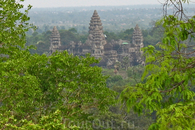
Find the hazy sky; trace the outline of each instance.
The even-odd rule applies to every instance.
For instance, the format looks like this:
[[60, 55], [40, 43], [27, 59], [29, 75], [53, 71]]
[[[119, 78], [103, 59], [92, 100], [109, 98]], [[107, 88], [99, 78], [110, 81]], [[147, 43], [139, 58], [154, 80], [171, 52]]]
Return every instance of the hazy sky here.
[[[22, 4], [26, 5], [30, 4], [34, 7], [58, 7], [81, 6], [100, 6], [104, 5], [102, 6], [113, 5], [129, 5], [146, 4], [159, 4], [158, 0], [24, 0], [26, 1]], [[159, 0], [162, 1], [164, 0]]]

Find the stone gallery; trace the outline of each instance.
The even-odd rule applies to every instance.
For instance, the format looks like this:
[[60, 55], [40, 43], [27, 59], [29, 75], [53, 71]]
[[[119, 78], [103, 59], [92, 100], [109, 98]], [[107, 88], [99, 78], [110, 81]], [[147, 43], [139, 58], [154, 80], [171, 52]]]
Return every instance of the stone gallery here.
[[89, 53], [96, 58], [100, 58], [101, 59], [99, 64], [98, 65], [98, 66], [107, 67], [112, 67], [117, 63], [122, 63], [124, 59], [128, 61], [128, 66], [132, 66], [140, 64], [144, 64], [144, 61], [142, 57], [142, 53], [141, 49], [144, 45], [143, 44], [143, 38], [142, 33], [138, 25], [134, 28], [133, 39], [132, 37], [132, 42], [123, 40], [116, 41], [112, 40], [111, 42], [106, 42], [106, 37], [103, 32], [103, 27], [99, 16], [96, 10], [95, 10], [92, 17], [91, 18], [89, 29], [89, 33], [87, 41], [85, 43], [81, 43], [81, 42], [76, 43], [72, 41], [68, 45], [62, 46], [60, 40], [60, 35], [56, 27], [53, 28], [52, 34], [50, 40], [51, 41], [50, 52], [51, 53], [55, 52], [56, 50], [61, 51], [66, 50], [71, 54], [81, 56], [85, 56], [86, 53]]

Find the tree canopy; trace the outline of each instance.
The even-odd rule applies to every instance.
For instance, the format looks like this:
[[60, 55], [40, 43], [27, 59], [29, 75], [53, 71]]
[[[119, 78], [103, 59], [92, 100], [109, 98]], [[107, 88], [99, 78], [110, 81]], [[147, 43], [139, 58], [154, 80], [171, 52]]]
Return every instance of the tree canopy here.
[[[163, 40], [156, 45], [159, 49], [157, 50], [155, 46], [150, 45], [142, 50], [145, 52], [146, 62], [145, 71], [143, 75], [142, 79], [146, 78], [146, 83], [139, 83], [135, 86], [128, 87], [121, 93], [120, 100], [125, 103], [128, 109], [133, 108], [134, 111], [140, 113], [149, 110], [149, 112], [157, 112], [157, 119], [155, 123], [149, 127], [153, 130], [159, 129], [162, 130], [169, 129], [186, 130], [195, 128], [195, 113], [194, 109], [195, 105], [194, 100], [195, 96], [195, 92], [193, 90], [195, 83], [195, 77], [194, 60], [195, 62], [194, 51], [195, 53], [193, 46], [186, 44], [186, 40], [189, 38], [194, 41], [195, 23], [195, 16], [191, 17], [186, 17], [183, 7], [183, 3], [188, 3], [188, 0], [167, 0], [164, 5], [164, 17], [156, 24], [160, 24], [164, 29], [164, 33]], [[173, 15], [167, 14], [166, 9], [171, 6], [176, 10]]]
[[82, 122], [80, 121], [90, 120], [90, 109], [96, 109], [103, 112], [107, 110], [110, 105], [115, 103], [115, 92], [106, 87], [106, 76], [103, 77], [101, 68], [97, 67], [92, 67], [91, 64], [99, 62], [99, 61], [89, 55], [85, 57], [76, 57], [67, 53], [66, 51], [62, 52], [56, 52], [49, 56], [34, 54], [30, 54], [29, 49], [30, 47], [25, 47], [26, 39], [26, 33], [29, 29], [34, 27], [27, 23], [30, 18], [27, 15], [31, 5], [23, 13], [19, 10], [23, 8], [23, 5], [12, 0], [4, 0], [0, 2], [1, 9], [0, 12], [0, 45], [1, 43], [0, 52], [0, 114], [0, 129], [78, 129], [79, 126], [70, 125], [69, 122], [74, 121]]

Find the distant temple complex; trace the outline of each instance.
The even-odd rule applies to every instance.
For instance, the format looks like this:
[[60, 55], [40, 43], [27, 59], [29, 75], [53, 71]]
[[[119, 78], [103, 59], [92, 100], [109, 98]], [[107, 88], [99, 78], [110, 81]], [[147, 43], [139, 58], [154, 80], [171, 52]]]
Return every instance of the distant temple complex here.
[[142, 57], [142, 53], [141, 48], [143, 48], [143, 38], [142, 33], [138, 25], [134, 28], [133, 38], [132, 39], [132, 43], [130, 43], [130, 41], [121, 40], [117, 41], [112, 40], [111, 42], [106, 42], [106, 37], [103, 32], [103, 27], [99, 16], [96, 10], [95, 10], [92, 17], [91, 17], [89, 29], [89, 35], [87, 40], [84, 44], [80, 42], [76, 43], [72, 41], [68, 45], [62, 46], [60, 40], [60, 35], [56, 27], [53, 28], [52, 34], [50, 39], [51, 43], [50, 49], [50, 53], [52, 53], [57, 50], [66, 50], [74, 55], [83, 56], [87, 53], [89, 53], [96, 58], [100, 58], [101, 60], [98, 66], [107, 67], [112, 67], [117, 63], [122, 63], [125, 57], [128, 61], [129, 66], [132, 66], [140, 64], [144, 64], [144, 61]]

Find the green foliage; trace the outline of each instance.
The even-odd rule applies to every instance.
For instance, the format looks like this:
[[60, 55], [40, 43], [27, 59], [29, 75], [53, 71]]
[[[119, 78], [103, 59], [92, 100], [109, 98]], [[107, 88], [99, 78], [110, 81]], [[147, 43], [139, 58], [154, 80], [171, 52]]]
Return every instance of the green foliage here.
[[[112, 107], [111, 105], [108, 113], [103, 113], [105, 114], [98, 113], [97, 115], [96, 111], [94, 116], [98, 118], [97, 119], [101, 121], [102, 127], [103, 128], [98, 127], [98, 129], [104, 129], [108, 127], [109, 126], [111, 127], [112, 126], [115, 128], [128, 129], [132, 128], [133, 129], [139, 130], [146, 129], [152, 124], [153, 120], [151, 119], [151, 115], [147, 115], [145, 114], [139, 117], [137, 114], [131, 111], [130, 113], [125, 111], [126, 110], [123, 106], [122, 110], [120, 107], [122, 105], [118, 104], [113, 106]], [[126, 79], [123, 79], [121, 75], [122, 70], [119, 70], [118, 75], [111, 76], [114, 74], [113, 70], [104, 69], [104, 71], [103, 71], [105, 75], [110, 75], [106, 82], [108, 87], [115, 91], [119, 94], [126, 88], [128, 87], [126, 86], [132, 85], [132, 86], [141, 81], [141, 76], [143, 72], [144, 68], [143, 66], [133, 66], [135, 67], [130, 67], [127, 72], [132, 72], [132, 70], [136, 72], [135, 73], [132, 78], [132, 76]], [[123, 125], [123, 128], [120, 127]], [[115, 97], [118, 98], [119, 96]]]
[[72, 33], [77, 33], [77, 30], [75, 28], [71, 28], [67, 31], [70, 31]]
[[138, 79], [140, 81], [141, 78], [144, 71], [144, 66], [140, 65], [136, 65], [138, 66], [133, 66], [128, 68], [127, 73], [128, 77], [135, 79]]
[[[147, 31], [148, 34], [146, 36], [146, 30], [144, 30], [142, 31], [144, 39], [144, 46], [152, 45], [156, 45], [157, 43], [162, 41], [162, 38], [164, 31], [163, 27], [160, 25], [156, 26], [154, 26], [154, 27], [148, 30]], [[145, 36], [144, 34], [145, 32]]]
[[[121, 75], [113, 75], [115, 76], [111, 76], [107, 79], [106, 84], [107, 82], [107, 87], [111, 88], [112, 87], [119, 84], [124, 83], [123, 79]], [[124, 85], [126, 84], [121, 84]]]
[[97, 67], [91, 67], [90, 65], [98, 62], [95, 58], [91, 58], [89, 55], [85, 58], [74, 57], [66, 52], [60, 53], [56, 53], [48, 57], [45, 55], [32, 55], [25, 51], [20, 51], [14, 55], [12, 60], [10, 57], [6, 62], [1, 62], [0, 65], [1, 74], [0, 81], [1, 86], [0, 97], [2, 105], [0, 109], [3, 113], [9, 110], [14, 111], [14, 115], [19, 119], [23, 119], [24, 117], [29, 116], [29, 119], [39, 119], [38, 117], [46, 114], [46, 115], [59, 109], [61, 110], [63, 117], [68, 119], [75, 120], [86, 120], [86, 116], [88, 115], [88, 111], [92, 108], [96, 108], [103, 111], [107, 109], [109, 106], [115, 102], [115, 93], [106, 87], [106, 77], [101, 74], [101, 68]]
[[[119, 104], [113, 105], [109, 107], [109, 111], [106, 113], [102, 113], [96, 110], [92, 113], [94, 113], [95, 121], [94, 119], [95, 125], [93, 125], [93, 129], [103, 130], [108, 129], [114, 129], [131, 130], [129, 129], [139, 130], [148, 129], [151, 124], [153, 123], [153, 118], [152, 120], [150, 115], [149, 117], [146, 113], [141, 116], [133, 112], [127, 112], [124, 103], [122, 106], [119, 102]], [[122, 93], [120, 92], [126, 88], [126, 86], [115, 86], [111, 88], [119, 94]], [[119, 96], [115, 97], [118, 98], [118, 97]]]
[[[43, 116], [39, 119], [38, 124], [34, 123], [33, 121], [29, 121], [25, 119], [21, 120], [18, 121], [11, 112], [8, 111], [5, 115], [0, 114], [0, 128], [4, 129], [5, 130], [11, 130], [9, 129], [16, 130], [38, 130], [42, 129], [53, 130], [78, 130], [79, 128], [80, 127], [70, 125], [69, 128], [65, 127], [65, 126], [62, 122], [61, 112], [58, 109], [57, 111], [53, 113], [46, 116]], [[20, 124], [20, 126], [17, 125]]]
[[[116, 93], [105, 86], [107, 77], [102, 75], [102, 69], [96, 66], [92, 68], [92, 64], [100, 62], [89, 55], [85, 57], [74, 57], [73, 55], [69, 55], [66, 51], [53, 53], [51, 56], [32, 54], [29, 51], [30, 47], [24, 48], [26, 42], [25, 33], [30, 27], [26, 21], [30, 19], [26, 15], [31, 6], [26, 10], [24, 14], [19, 11], [19, 9], [23, 8], [23, 5], [19, 4], [12, 0], [8, 0], [4, 1], [1, 1], [2, 10], [0, 10], [1, 16], [0, 28], [1, 28], [0, 36], [1, 40], [0, 54], [0, 106], [0, 129], [73, 129], [74, 126], [67, 125], [70, 123], [63, 120], [68, 120], [78, 122], [88, 120], [90, 115], [89, 111], [95, 108], [100, 111], [104, 112], [108, 109], [110, 105], [116, 103], [115, 99]], [[34, 33], [33, 36], [37, 37], [38, 33]], [[76, 126], [74, 129], [79, 129]]]
[[118, 34], [121, 40], [122, 39], [127, 40], [131, 42], [132, 40], [132, 38], [134, 30], [133, 28], [129, 29], [126, 29], [125, 31]]
[[147, 66], [146, 64], [144, 75], [143, 73], [143, 79], [147, 76], [146, 83], [140, 83], [133, 87], [128, 87], [121, 93], [120, 98], [121, 101], [126, 103], [128, 109], [133, 108], [134, 111], [138, 113], [142, 113], [145, 108], [151, 111], [149, 112], [157, 111], [157, 122], [151, 125], [150, 129], [154, 130], [158, 129], [162, 130], [169, 129], [194, 129], [195, 125], [195, 113], [194, 109], [195, 105], [194, 102], [195, 92], [191, 90], [195, 83], [194, 81], [195, 77], [194, 72], [195, 74], [194, 64], [195, 58], [191, 54], [195, 53], [187, 48], [191, 47], [185, 44], [185, 40], [187, 40], [189, 36], [193, 37], [193, 32], [195, 32], [194, 26], [195, 24], [195, 17], [188, 18], [187, 20], [178, 18], [172, 15], [168, 15], [161, 20], [157, 23], [162, 25], [165, 31], [162, 43], [158, 43], [159, 51], [155, 47], [151, 45], [143, 49], [145, 53]]
[[105, 31], [104, 34], [105, 34], [107, 39], [105, 39], [109, 42], [112, 40], [119, 40], [118, 36], [114, 33], [112, 32]]
[[36, 50], [30, 50], [31, 53], [36, 53], [41, 55], [42, 54], [49, 51], [50, 43], [50, 41], [51, 31], [43, 32], [45, 33], [39, 34], [39, 33], [35, 31], [32, 35], [27, 35], [26, 40], [27, 38], [27, 41], [26, 46], [33, 45], [36, 47]]
[[61, 41], [62, 45], [66, 45], [70, 43], [71, 41], [78, 42], [79, 42], [78, 36], [76, 34], [76, 30], [72, 28], [73, 29], [67, 30], [59, 30], [60, 35], [61, 37]]
[[115, 76], [110, 77], [107, 79], [107, 83], [112, 82], [116, 82], [122, 80], [123, 80], [122, 76], [118, 75], [113, 75]]
[[[125, 86], [130, 85], [135, 85], [137, 83], [141, 82], [141, 78], [144, 71], [144, 66], [140, 65], [136, 66], [129, 67], [127, 71], [120, 69], [118, 70], [117, 74], [115, 74], [113, 69], [108, 69], [104, 68], [103, 70], [103, 74], [108, 76], [110, 77], [106, 80], [107, 86], [108, 87], [113, 89], [113, 87]], [[117, 92], [119, 92], [118, 90]]]
[[24, 47], [25, 41], [26, 43], [25, 36], [25, 32], [28, 31], [29, 27], [29, 23], [25, 22], [28, 21], [30, 19], [27, 15], [31, 7], [29, 4], [28, 9], [25, 10], [25, 13], [21, 13], [19, 10], [23, 8], [23, 5], [17, 3], [12, 0], [1, 0], [0, 3], [1, 8], [0, 13], [0, 31], [1, 29], [0, 38], [0, 44], [3, 44], [3, 47], [0, 48], [0, 52], [4, 54], [9, 54], [13, 52], [10, 52], [11, 48], [12, 47], [17, 45], [19, 47]]

